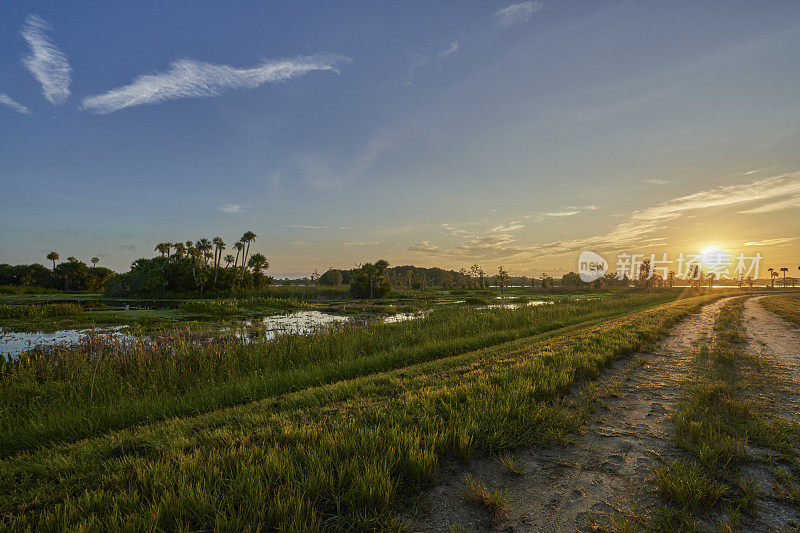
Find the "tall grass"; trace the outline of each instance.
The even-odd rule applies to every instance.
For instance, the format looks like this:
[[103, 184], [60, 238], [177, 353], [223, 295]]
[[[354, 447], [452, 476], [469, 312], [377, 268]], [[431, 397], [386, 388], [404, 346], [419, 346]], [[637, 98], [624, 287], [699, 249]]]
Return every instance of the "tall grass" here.
[[76, 315], [83, 312], [83, 307], [77, 304], [71, 303], [50, 303], [48, 304], [1, 305], [0, 306], [0, 319], [36, 319]]
[[[449, 357], [205, 414], [147, 425], [0, 460], [0, 529], [26, 529], [235, 530], [280, 529], [286, 531], [388, 530], [400, 527], [395, 515], [399, 498], [432, 482], [443, 455], [463, 457], [564, 438], [581, 423], [586, 411], [559, 400], [575, 382], [595, 378], [605, 364], [663, 336], [671, 325], [708, 299], [694, 297], [599, 323], [595, 323]], [[528, 313], [560, 313], [558, 305]], [[513, 313], [492, 314], [490, 320], [507, 320]]]
[[193, 342], [181, 331], [170, 332], [171, 343], [151, 343], [142, 338], [126, 344], [89, 343], [82, 349], [22, 353], [17, 359], [0, 363], [0, 401], [5, 408], [0, 413], [0, 456], [52, 442], [70, 441], [149, 420], [205, 412], [319, 384], [450, 356], [536, 334], [585, 321], [612, 316], [663, 302], [672, 296], [664, 295], [636, 295], [616, 300], [567, 302], [539, 308], [478, 310], [466, 308], [441, 309], [425, 318], [399, 323], [332, 327], [312, 335], [284, 335], [271, 342], [247, 344], [228, 339], [204, 347]]

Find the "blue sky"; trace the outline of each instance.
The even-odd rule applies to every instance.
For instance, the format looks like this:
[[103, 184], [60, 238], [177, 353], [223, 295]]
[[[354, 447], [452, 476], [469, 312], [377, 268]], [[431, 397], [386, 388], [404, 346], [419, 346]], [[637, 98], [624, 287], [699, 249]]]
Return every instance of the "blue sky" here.
[[462, 267], [479, 261], [488, 272], [502, 263], [514, 273], [571, 270], [579, 251], [688, 252], [711, 245], [733, 251], [760, 249], [769, 262], [796, 261], [800, 215], [800, 2], [642, 2], [545, 0], [540, 2], [4, 2], [0, 13], [0, 262], [42, 262], [50, 249], [124, 270], [134, 258], [151, 255], [155, 243], [220, 235], [230, 244], [247, 229], [257, 233], [256, 249], [266, 254], [277, 277], [386, 257], [392, 263]]

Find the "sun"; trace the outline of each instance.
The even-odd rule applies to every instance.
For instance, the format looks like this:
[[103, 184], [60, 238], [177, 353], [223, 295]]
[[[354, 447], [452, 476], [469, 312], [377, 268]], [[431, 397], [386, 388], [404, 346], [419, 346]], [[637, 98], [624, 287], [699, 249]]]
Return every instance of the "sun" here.
[[717, 266], [727, 262], [727, 258], [729, 257], [729, 253], [724, 250], [721, 246], [715, 245], [708, 245], [701, 252], [702, 261], [705, 265], [712, 266]]

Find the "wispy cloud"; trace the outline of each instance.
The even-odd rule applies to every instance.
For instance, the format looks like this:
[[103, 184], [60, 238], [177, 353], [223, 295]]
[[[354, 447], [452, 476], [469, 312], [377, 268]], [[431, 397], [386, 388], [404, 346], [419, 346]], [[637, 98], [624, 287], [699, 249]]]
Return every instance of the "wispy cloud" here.
[[44, 97], [51, 103], [55, 105], [63, 103], [70, 95], [71, 72], [72, 70], [66, 56], [54, 43], [46, 33], [51, 29], [48, 23], [39, 16], [31, 14], [27, 18], [21, 34], [30, 47], [30, 54], [23, 57], [23, 65], [41, 84]]
[[218, 210], [225, 213], [239, 213], [243, 211], [246, 206], [233, 204], [224, 205], [215, 208]]
[[[538, 215], [535, 221], [540, 222], [548, 218], [562, 218], [577, 215], [585, 211], [593, 211], [599, 209], [599, 207], [595, 205], [588, 205], [584, 206], [569, 206], [565, 209], [558, 211], [548, 212]], [[524, 218], [529, 218], [534, 215], [529, 215]]]
[[747, 214], [754, 214], [776, 212], [789, 208], [800, 207], [800, 192], [797, 195], [772, 202], [769, 202], [763, 205], [749, 209], [741, 211], [738, 213]]
[[453, 41], [448, 48], [438, 53], [439, 60], [440, 59], [444, 58], [458, 51], [460, 45], [459, 41]]
[[7, 106], [19, 113], [27, 114], [31, 111], [25, 106], [17, 102], [5, 94], [0, 92], [0, 104]]
[[445, 234], [452, 237], [460, 237], [464, 239], [463, 244], [452, 247], [444, 247], [434, 244], [429, 241], [424, 241], [409, 247], [409, 251], [464, 260], [478, 259], [482, 260], [497, 259], [521, 253], [525, 250], [516, 247], [513, 232], [526, 227], [519, 221], [515, 221], [500, 225], [477, 231], [470, 231], [457, 228], [447, 223], [441, 225]]
[[531, 19], [534, 13], [540, 10], [544, 7], [543, 3], [537, 0], [532, 0], [510, 5], [495, 12], [496, 24], [501, 27], [507, 27], [526, 23]]
[[342, 243], [345, 246], [369, 246], [378, 245], [382, 242], [380, 241], [351, 241]]
[[[671, 199], [634, 212], [627, 216], [625, 221], [603, 234], [583, 238], [538, 244], [520, 245], [509, 232], [499, 233], [486, 232], [480, 233], [464, 232], [465, 244], [448, 247], [425, 241], [410, 247], [412, 251], [456, 259], [472, 258], [484, 260], [513, 258], [517, 260], [527, 260], [570, 253], [587, 249], [609, 250], [661, 241], [664, 237], [656, 237], [664, 232], [668, 224], [699, 214], [718, 209], [732, 209], [743, 205], [760, 203], [761, 205], [737, 213], [762, 213], [800, 206], [800, 172], [762, 179], [749, 183], [718, 187]], [[746, 246], [785, 244], [797, 238], [785, 238], [753, 241]], [[456, 235], [457, 229], [446, 225], [445, 229], [449, 235]], [[570, 211], [550, 213], [562, 216], [572, 216]]]
[[655, 185], [665, 185], [669, 183], [669, 181], [661, 179], [651, 178], [648, 178], [639, 180], [643, 183]]
[[563, 217], [572, 216], [580, 213], [580, 211], [576, 210], [572, 210], [570, 211], [565, 211], [551, 212], [545, 213], [541, 216], [548, 217]]
[[311, 225], [290, 225], [289, 228], [294, 229], [301, 229], [314, 230], [327, 229], [330, 227], [326, 225], [325, 226]]
[[317, 55], [269, 61], [264, 62], [252, 68], [238, 68], [227, 65], [220, 65], [191, 60], [181, 60], [172, 63], [166, 72], [156, 74], [140, 75], [130, 84], [112, 90], [106, 93], [85, 98], [82, 102], [82, 109], [98, 114], [106, 114], [129, 107], [162, 102], [176, 99], [218, 96], [230, 90], [255, 88], [267, 83], [276, 83], [300, 76], [312, 71], [330, 71], [339, 73], [337, 66], [351, 59], [342, 56], [332, 55]]
[[787, 244], [794, 241], [798, 239], [798, 237], [785, 237], [783, 238], [779, 238], [762, 240], [758, 241], [751, 241], [743, 243], [743, 246], [769, 246], [774, 245]]
[[710, 189], [672, 199], [644, 209], [635, 211], [626, 220], [604, 235], [575, 240], [554, 242], [543, 245], [539, 248], [546, 253], [552, 254], [565, 253], [588, 248], [610, 248], [637, 244], [657, 233], [664, 230], [665, 224], [712, 209], [732, 208], [747, 203], [769, 202], [761, 206], [737, 213], [758, 213], [793, 207], [800, 205], [800, 172], [758, 180], [750, 183], [725, 186]]

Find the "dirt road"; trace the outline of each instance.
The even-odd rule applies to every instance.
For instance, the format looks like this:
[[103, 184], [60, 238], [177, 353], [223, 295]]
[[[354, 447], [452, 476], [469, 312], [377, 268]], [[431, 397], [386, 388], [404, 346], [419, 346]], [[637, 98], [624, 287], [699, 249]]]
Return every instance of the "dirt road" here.
[[[607, 386], [618, 386], [619, 393], [605, 399], [573, 445], [529, 448], [515, 451], [511, 455], [527, 472], [522, 476], [511, 476], [495, 458], [488, 458], [472, 461], [466, 468], [441, 475], [439, 484], [424, 496], [419, 515], [407, 518], [413, 529], [423, 531], [481, 530], [534, 531], [584, 531], [608, 521], [608, 517], [643, 512], [659, 502], [654, 487], [647, 481], [660, 461], [670, 462], [682, 454], [674, 445], [674, 424], [670, 418], [679, 398], [681, 383], [690, 371], [693, 355], [698, 345], [711, 339], [715, 321], [725, 300], [706, 305], [699, 313], [684, 320], [650, 353], [638, 354], [614, 365], [598, 380]], [[508, 490], [509, 510], [507, 520], [491, 525], [484, 510], [463, 501], [464, 473], [469, 473], [488, 487]]]

